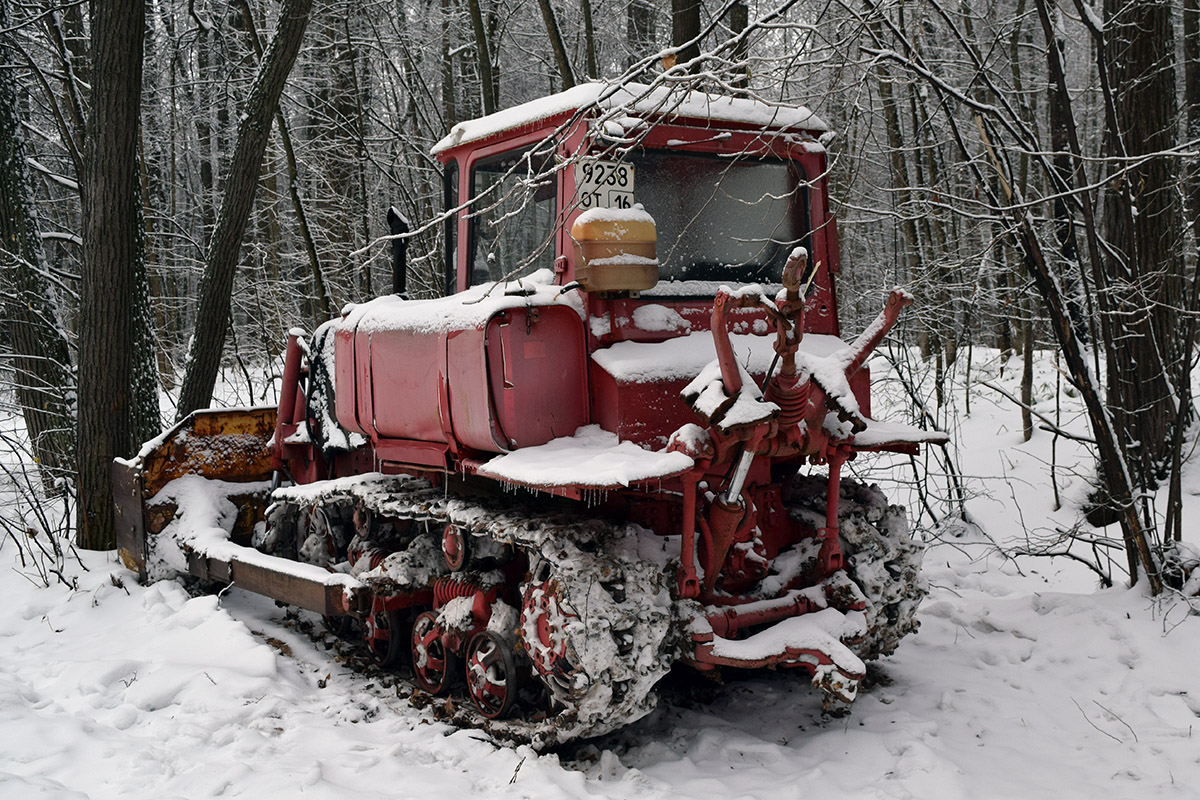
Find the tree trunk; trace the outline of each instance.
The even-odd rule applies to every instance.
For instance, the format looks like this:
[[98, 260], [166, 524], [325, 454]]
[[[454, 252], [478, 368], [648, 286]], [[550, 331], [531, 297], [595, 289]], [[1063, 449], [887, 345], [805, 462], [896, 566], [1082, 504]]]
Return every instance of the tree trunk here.
[[1109, 411], [1091, 376], [1084, 350], [1076, 336], [1060, 285], [1048, 266], [1028, 215], [1019, 216], [1020, 212], [1013, 211], [1014, 220], [1033, 281], [1044, 301], [1070, 374], [1084, 402], [1098, 444], [1100, 473], [1119, 518], [1129, 559], [1131, 580], [1137, 582], [1139, 563], [1145, 568], [1151, 592], [1157, 595], [1162, 589], [1161, 577], [1150, 549], [1146, 531], [1138, 516], [1135, 498], [1136, 487], [1116, 432], [1110, 422]]
[[1142, 157], [1171, 149], [1176, 143], [1176, 88], [1171, 3], [1164, 0], [1104, 0], [1106, 23], [1103, 32], [1095, 36], [1099, 69], [1107, 70], [1112, 90], [1105, 135], [1107, 156], [1113, 159], [1104, 208], [1106, 238], [1111, 247], [1105, 268], [1115, 299], [1112, 339], [1117, 348], [1108, 357], [1108, 391], [1116, 426], [1137, 462], [1140, 482], [1150, 489], [1170, 459], [1171, 428], [1176, 421], [1175, 379], [1188, 377], [1188, 370], [1177, 368], [1183, 353], [1179, 309], [1187, 303], [1180, 236], [1182, 230], [1177, 181], [1177, 161], [1164, 157]]
[[[158, 328], [154, 314], [156, 296], [152, 294], [149, 263], [162, 261], [151, 257], [156, 242], [153, 229], [143, 212], [152, 206], [151, 188], [163, 185], [162, 176], [151, 176], [146, 157], [147, 128], [139, 114], [137, 162], [139, 185], [138, 222], [141, 233], [137, 241], [138, 250], [134, 262], [133, 313], [132, 317], [134, 346], [131, 420], [133, 448], [139, 450], [141, 444], [155, 437], [162, 429], [159, 402], [157, 356]], [[153, 73], [148, 76], [143, 66], [143, 96], [155, 93], [163, 76]], [[144, 46], [143, 63], [155, 64], [154, 37], [149, 35]]]
[[196, 52], [197, 63], [196, 68], [201, 82], [191, 84], [192, 103], [198, 143], [196, 157], [199, 161], [200, 207], [204, 241], [208, 240], [215, 226], [216, 186], [215, 164], [222, 152], [219, 140], [219, 126], [216, 119], [222, 105], [219, 88], [224, 78], [221, 74], [223, 65], [222, 45], [215, 29], [198, 29], [196, 35], [201, 39]]
[[[1052, 152], [1052, 167], [1061, 186], [1072, 185], [1072, 159], [1068, 131], [1071, 123], [1068, 107], [1057, 97], [1057, 89], [1052, 79], [1047, 86], [1047, 108]], [[1054, 220], [1058, 247], [1059, 270], [1065, 277], [1064, 282], [1078, 279], [1079, 254], [1075, 231], [1075, 221], [1072, 215], [1068, 196], [1060, 191], [1054, 191], [1051, 203], [1051, 214]], [[1087, 314], [1077, 308], [1073, 309], [1073, 320], [1079, 327], [1077, 334], [1086, 341], [1098, 342], [1096, 315], [1090, 307], [1090, 293]], [[1059, 62], [1065, 61], [1066, 40], [1061, 34], [1054, 42]], [[1067, 282], [1067, 302], [1072, 305], [1077, 305], [1077, 299], [1073, 297]]]
[[454, 49], [452, 45], [454, 34], [456, 30], [452, 17], [453, 7], [453, 0], [441, 0], [441, 99], [444, 130], [449, 131], [459, 121], [458, 106], [455, 87]]
[[1027, 442], [1031, 440], [1034, 430], [1032, 416], [1033, 394], [1034, 347], [1033, 299], [1028, 302], [1019, 303], [1022, 319], [1022, 329], [1023, 367], [1020, 387], [1022, 407], [1021, 411], [1023, 440]]
[[627, 21], [626, 34], [629, 57], [626, 64], [627, 68], [654, 52], [656, 35], [655, 14], [655, 7], [647, 0], [630, 0], [627, 11]]
[[[14, 70], [4, 69], [0, 71], [0, 306], [3, 310], [2, 328], [12, 350], [16, 399], [22, 413], [33, 454], [39, 466], [45, 490], [53, 492], [57, 480], [73, 467], [74, 443], [74, 412], [69, 399], [75, 392], [75, 379], [70, 362], [68, 344], [58, 321], [52, 291], [44, 273], [44, 260], [31, 193], [22, 125], [17, 108], [17, 94]], [[0, 36], [0, 63], [14, 64], [6, 34]], [[0, 31], [9, 27], [8, 0], [0, 0]]]
[[139, 202], [136, 209], [139, 232], [133, 263], [133, 292], [131, 300], [131, 321], [133, 328], [133, 346], [131, 416], [131, 452], [139, 449], [141, 444], [157, 436], [162, 429], [158, 395], [156, 331], [151, 304], [151, 292], [146, 254], [145, 239], [146, 224], [139, 195]]
[[569, 56], [562, 38], [555, 13], [550, 0], [538, 0], [540, 9], [563, 85], [563, 90], [572, 88], [576, 83]]
[[[920, 244], [918, 230], [911, 210], [912, 192], [901, 120], [891, 71], [883, 61], [877, 65], [880, 98], [887, 135], [895, 209], [900, 219], [901, 249], [898, 260], [903, 264], [903, 281], [914, 281], [921, 268]], [[868, 29], [877, 42], [883, 42], [883, 28], [879, 15], [884, 12], [872, 3], [868, 3], [868, 11], [872, 15], [868, 23]], [[929, 329], [923, 329], [919, 337], [922, 358], [927, 359], [931, 354]]]
[[[1028, 214], [1021, 216], [1015, 209], [1012, 213], [1019, 228], [1019, 240], [1036, 287], [1043, 299], [1070, 375], [1085, 404], [1099, 450], [1098, 473], [1107, 491], [1111, 506], [1121, 524], [1131, 582], [1138, 581], [1139, 566], [1145, 569], [1151, 590], [1155, 595], [1162, 590], [1162, 581], [1150, 547], [1151, 528], [1143, 527], [1136, 510], [1135, 499], [1139, 481], [1111, 409], [1111, 400], [1101, 396], [1085, 354], [1085, 349], [1070, 318], [1070, 309], [1055, 272], [1047, 264]], [[1108, 312], [1110, 301], [1103, 271], [1096, 210], [1087, 191], [1074, 194], [1076, 185], [1081, 182], [1083, 157], [1075, 124], [1063, 64], [1046, 0], [1036, 0], [1037, 12], [1047, 46], [1048, 71], [1053, 85], [1052, 102], [1060, 104], [1059, 118], [1063, 121], [1071, 157], [1070, 181], [1055, 190], [1073, 193], [1082, 212], [1090, 272], [1096, 287], [1102, 325], [1107, 328], [1113, 318]], [[1110, 348], [1110, 359], [1116, 357], [1116, 351]], [[1111, 336], [1105, 332], [1105, 341], [1111, 343]], [[1102, 71], [1102, 83], [1107, 87], [1106, 77]], [[1098, 50], [1104, 40], [1098, 39]]]
[[[1184, 326], [1184, 356], [1180, 361], [1182, 374], [1175, 379], [1179, 405], [1174, 424], [1171, 448], [1171, 479], [1167, 512], [1164, 526], [1165, 534], [1175, 541], [1182, 541], [1182, 522], [1183, 508], [1181, 478], [1183, 440], [1194, 406], [1190, 390], [1190, 377], [1185, 370], [1192, 364], [1197, 323], [1194, 315], [1189, 315]], [[1185, 141], [1194, 142], [1200, 140], [1200, 0], [1184, 0], [1182, 14], [1183, 48], [1184, 67]], [[1189, 308], [1196, 309], [1200, 296], [1200, 160], [1194, 158], [1185, 163], [1184, 187], [1187, 211], [1191, 221], [1194, 270], [1191, 290], [1193, 301]]]
[[[333, 308], [326, 286], [323, 268], [310, 227], [306, 210], [299, 192], [300, 180], [298, 164], [287, 120], [281, 107], [276, 103], [275, 118], [282, 147], [284, 151], [288, 177], [288, 192], [300, 235], [309, 264], [315, 291], [323, 314], [326, 319], [332, 315]], [[256, 22], [247, 0], [237, 0], [254, 52], [262, 65], [263, 51]]]
[[[82, 154], [85, 119], [84, 103], [79, 93], [79, 83], [86, 85], [88, 72], [87, 57], [87, 40], [84, 34], [81, 5], [71, 4], [63, 11], [64, 23], [60, 26], [58, 17], [53, 13], [47, 14], [44, 22], [47, 33], [61, 61], [62, 85], [62, 104], [67, 110], [61, 126], [64, 143], [72, 159], [77, 176], [83, 175]], [[11, 64], [12, 60], [4, 62]]]
[[586, 64], [585, 64], [587, 77], [594, 80], [600, 76], [597, 64], [593, 18], [590, 0], [580, 0], [580, 7], [583, 20]]
[[[1182, 18], [1184, 67], [1184, 99], [1186, 111], [1186, 128], [1184, 141], [1195, 142], [1200, 140], [1200, 0], [1184, 0]], [[1186, 191], [1193, 236], [1193, 244], [1200, 252], [1200, 159], [1193, 158], [1187, 161]]]
[[134, 296], [141, 234], [137, 156], [137, 137], [142, 81], [145, 3], [140, 0], [112, 0], [91, 5], [92, 69], [91, 113], [88, 124], [83, 195], [84, 240], [80, 298], [78, 452], [79, 467], [77, 543], [87, 549], [109, 549], [115, 544], [111, 468], [113, 457], [129, 455], [131, 446], [134, 368]]
[[[744, 36], [733, 49], [733, 76], [730, 82], [735, 89], [745, 89], [749, 87], [750, 72], [749, 59], [749, 41]], [[745, 0], [738, 0], [729, 7], [728, 18], [731, 34], [735, 37], [741, 36], [746, 30], [749, 24], [749, 9]]]
[[485, 114], [491, 114], [498, 110], [498, 98], [496, 90], [496, 83], [493, 75], [491, 55], [487, 32], [479, 0], [468, 0], [468, 6], [475, 42], [477, 67], [481, 85], [481, 95]]
[[683, 64], [691, 64], [688, 71], [695, 72], [699, 70], [699, 64], [694, 63], [700, 56], [699, 38], [701, 29], [700, 0], [671, 0], [672, 16], [672, 47], [679, 48], [676, 58], [677, 62]]
[[[369, 65], [360, 75], [357, 51], [350, 27], [350, 18], [348, 14], [343, 21], [343, 31], [347, 41], [346, 53], [351, 81], [351, 90], [354, 98], [353, 129], [356, 147], [353, 168], [355, 179], [355, 190], [352, 194], [352, 202], [358, 206], [358, 224], [361, 246], [366, 246], [371, 240], [371, 198], [367, 186], [367, 167], [369, 160], [367, 149], [368, 121], [366, 110], [370, 103], [369, 82], [362, 79], [369, 74]], [[370, 258], [363, 258], [358, 271], [360, 298], [365, 300], [373, 297], [374, 293]], [[407, 63], [410, 74], [415, 72], [412, 63]], [[333, 313], [326, 313], [327, 320]], [[409, 104], [412, 109], [416, 104]]]
[[282, 90], [300, 48], [311, 10], [311, 0], [284, 0], [273, 39], [264, 56], [239, 122], [236, 143], [216, 228], [206, 256], [205, 272], [200, 286], [200, 303], [178, 410], [179, 419], [196, 409], [207, 407], [211, 401], [229, 321], [231, 294], [243, 236], [256, 191], [263, 157]]

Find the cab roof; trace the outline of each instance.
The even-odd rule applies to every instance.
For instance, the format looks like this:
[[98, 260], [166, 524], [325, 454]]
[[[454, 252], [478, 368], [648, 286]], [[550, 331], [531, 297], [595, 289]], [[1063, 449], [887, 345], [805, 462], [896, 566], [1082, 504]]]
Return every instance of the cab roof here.
[[479, 118], [455, 124], [448, 135], [432, 147], [432, 154], [437, 155], [462, 145], [483, 140], [504, 132], [535, 126], [557, 116], [592, 111], [611, 114], [613, 123], [620, 125], [623, 117], [650, 116], [666, 120], [687, 119], [711, 120], [782, 131], [806, 131], [818, 134], [828, 131], [828, 126], [807, 108], [740, 97], [733, 97], [667, 85], [650, 85], [627, 83], [619, 85], [603, 82], [588, 82], [556, 94], [534, 100]]

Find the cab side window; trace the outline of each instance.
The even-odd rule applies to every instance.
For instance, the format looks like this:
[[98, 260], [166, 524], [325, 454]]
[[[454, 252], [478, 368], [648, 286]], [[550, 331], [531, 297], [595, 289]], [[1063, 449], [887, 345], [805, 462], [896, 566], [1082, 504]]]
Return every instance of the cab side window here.
[[553, 171], [553, 152], [545, 144], [494, 156], [476, 162], [471, 172], [472, 204], [469, 253], [470, 285], [523, 276], [542, 268], [552, 268], [555, 256], [556, 177]]
[[455, 294], [457, 285], [458, 225], [458, 215], [448, 213], [458, 206], [458, 179], [459, 173], [457, 161], [452, 161], [444, 166], [443, 181], [444, 204], [447, 214], [444, 224], [445, 252], [445, 294], [450, 295]]

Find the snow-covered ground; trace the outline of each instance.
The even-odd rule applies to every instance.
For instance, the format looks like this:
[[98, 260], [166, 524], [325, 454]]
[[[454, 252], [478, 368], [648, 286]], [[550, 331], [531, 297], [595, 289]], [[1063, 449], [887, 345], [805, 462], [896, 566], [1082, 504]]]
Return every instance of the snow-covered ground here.
[[[930, 540], [925, 563], [931, 591], [920, 613], [922, 628], [879, 666], [879, 681], [862, 693], [848, 718], [822, 718], [819, 698], [801, 677], [782, 672], [739, 678], [719, 687], [684, 675], [669, 678], [658, 711], [624, 731], [548, 754], [497, 745], [480, 732], [454, 729], [408, 703], [405, 684], [352, 670], [343, 657], [298, 630], [312, 620], [243, 592], [194, 597], [173, 581], [143, 587], [108, 554], [83, 554], [66, 565], [78, 588], [38, 587], [19, 566], [11, 539], [0, 545], [0, 798], [344, 797], [352, 792], [364, 797], [881, 798], [1197, 797], [1200, 789], [1200, 642], [1200, 622], [1181, 600], [1152, 601], [1136, 587], [1097, 590], [1093, 572], [1067, 559], [1009, 558], [999, 550], [1041, 546], [1046, 536], [1075, 522], [1089, 467], [1081, 446], [1060, 438], [1053, 457], [1064, 508], [1056, 512], [1049, 476], [1052, 435], [1039, 429], [1031, 443], [1021, 443], [1019, 411], [1000, 395], [975, 383], [968, 418], [961, 385], [953, 397], [968, 510], [979, 527], [946, 529]], [[921, 500], [902, 485], [912, 470], [904, 458], [895, 467], [862, 469], [868, 479], [898, 478], [888, 492], [917, 509]], [[1016, 393], [1016, 362], [1001, 377], [997, 360], [977, 351], [972, 376]], [[1038, 411], [1055, 420], [1053, 361], [1038, 362]], [[1075, 433], [1086, 431], [1073, 400], [1064, 397], [1062, 425]], [[1200, 469], [1184, 477], [1190, 520], [1195, 518]]]

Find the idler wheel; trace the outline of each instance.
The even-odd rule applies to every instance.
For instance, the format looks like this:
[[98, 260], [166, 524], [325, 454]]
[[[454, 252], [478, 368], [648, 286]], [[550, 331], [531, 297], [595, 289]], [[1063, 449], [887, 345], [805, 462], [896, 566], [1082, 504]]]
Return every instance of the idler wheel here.
[[406, 641], [405, 630], [405, 614], [398, 610], [389, 610], [380, 608], [371, 612], [364, 621], [364, 633], [368, 651], [373, 662], [381, 668], [388, 668], [397, 664], [403, 656]]
[[426, 611], [417, 616], [413, 624], [411, 635], [411, 648], [412, 666], [414, 678], [420, 688], [433, 695], [443, 695], [450, 689], [458, 664], [458, 658], [453, 652], [446, 649], [441, 638], [442, 631], [433, 612]]
[[456, 572], [466, 567], [470, 559], [470, 546], [469, 535], [461, 528], [451, 523], [445, 526], [442, 537], [442, 549], [446, 564], [451, 571]]
[[467, 648], [465, 674], [468, 691], [474, 704], [481, 714], [490, 719], [504, 718], [511, 710], [520, 687], [515, 655], [507, 641], [493, 632], [485, 631], [474, 636]]

